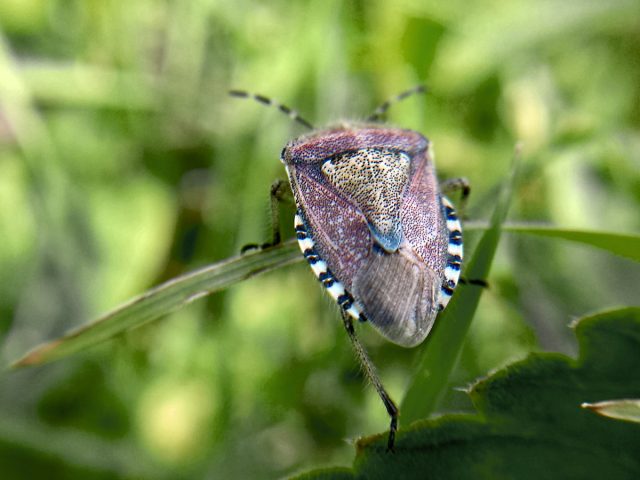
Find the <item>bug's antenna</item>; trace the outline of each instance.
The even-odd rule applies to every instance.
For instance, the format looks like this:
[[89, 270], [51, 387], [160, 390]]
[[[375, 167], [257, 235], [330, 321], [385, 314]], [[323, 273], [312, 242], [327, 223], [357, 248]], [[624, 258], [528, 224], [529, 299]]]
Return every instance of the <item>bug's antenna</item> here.
[[389, 99], [376, 108], [372, 115], [367, 118], [367, 121], [375, 122], [380, 120], [381, 118], [391, 106], [411, 96], [418, 94], [424, 94], [428, 91], [425, 85], [418, 85], [397, 95]]
[[298, 112], [265, 96], [241, 90], [230, 90], [228, 95], [238, 98], [250, 98], [264, 105], [275, 107], [291, 119], [311, 130], [315, 129], [313, 125], [298, 114]]

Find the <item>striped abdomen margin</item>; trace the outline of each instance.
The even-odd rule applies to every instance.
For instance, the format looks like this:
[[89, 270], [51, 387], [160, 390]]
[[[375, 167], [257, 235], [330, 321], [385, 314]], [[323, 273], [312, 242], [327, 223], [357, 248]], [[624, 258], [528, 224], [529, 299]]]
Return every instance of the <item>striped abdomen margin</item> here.
[[463, 252], [462, 231], [461, 224], [451, 203], [446, 197], [441, 196], [442, 209], [445, 217], [448, 234], [447, 261], [444, 273], [444, 280], [438, 298], [438, 306], [439, 310], [443, 310], [450, 300], [459, 281], [461, 264], [463, 257]]
[[346, 290], [341, 282], [337, 280], [325, 262], [317, 253], [313, 239], [308, 234], [304, 221], [302, 212], [298, 210], [294, 219], [296, 235], [300, 249], [310, 266], [316, 276], [326, 289], [329, 294], [347, 314], [355, 320], [366, 321], [366, 318], [359, 308], [354, 302], [352, 295]]

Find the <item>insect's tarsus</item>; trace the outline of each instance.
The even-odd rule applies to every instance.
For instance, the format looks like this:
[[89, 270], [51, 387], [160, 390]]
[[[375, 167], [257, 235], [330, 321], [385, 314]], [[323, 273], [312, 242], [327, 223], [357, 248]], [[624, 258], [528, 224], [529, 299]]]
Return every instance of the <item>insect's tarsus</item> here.
[[293, 120], [307, 128], [313, 131], [314, 126], [298, 114], [298, 112], [281, 103], [277, 102], [270, 98], [259, 94], [256, 94], [242, 90], [230, 90], [228, 95], [238, 98], [250, 98], [264, 105], [271, 106], [276, 108]]
[[383, 116], [391, 106], [411, 96], [418, 94], [423, 94], [427, 92], [427, 89], [425, 85], [420, 84], [408, 90], [404, 91], [392, 98], [387, 100], [375, 109], [373, 113], [367, 119], [367, 121], [373, 122], [381, 120]]

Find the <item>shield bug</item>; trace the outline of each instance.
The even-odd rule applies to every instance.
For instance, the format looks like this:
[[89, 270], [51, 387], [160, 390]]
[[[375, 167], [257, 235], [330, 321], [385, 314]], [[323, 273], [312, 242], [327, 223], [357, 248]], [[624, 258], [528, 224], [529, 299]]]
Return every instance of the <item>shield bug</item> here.
[[[393, 103], [415, 93], [423, 93], [424, 87], [415, 87], [384, 103], [364, 122], [345, 122], [318, 130], [292, 110], [263, 96], [240, 91], [229, 92], [232, 96], [250, 98], [274, 106], [312, 131], [289, 142], [282, 151], [281, 160], [285, 166], [297, 209], [294, 224], [299, 247], [315, 275], [339, 306], [345, 328], [366, 376], [376, 389], [391, 419], [387, 449], [393, 450], [398, 421], [398, 409], [387, 393], [365, 349], [356, 336], [353, 321], [369, 322], [388, 340], [405, 347], [417, 346], [427, 337], [439, 311], [445, 308], [458, 284], [463, 253], [461, 225], [452, 204], [443, 194], [443, 190], [461, 189], [463, 201], [469, 193], [467, 182], [459, 178], [439, 185], [435, 174], [432, 145], [418, 132], [383, 125], [379, 120]], [[280, 242], [276, 200], [282, 192], [282, 182], [272, 186], [274, 230], [274, 243]]]

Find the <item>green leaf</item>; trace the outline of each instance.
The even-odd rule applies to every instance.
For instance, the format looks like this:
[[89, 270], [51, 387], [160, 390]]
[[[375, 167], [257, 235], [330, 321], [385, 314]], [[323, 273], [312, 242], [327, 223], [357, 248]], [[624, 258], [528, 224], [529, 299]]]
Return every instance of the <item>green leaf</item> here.
[[[580, 352], [577, 361], [560, 354], [544, 353], [534, 354], [497, 372], [475, 384], [469, 392], [478, 414], [454, 414], [417, 422], [399, 433], [394, 454], [385, 452], [386, 436], [378, 435], [359, 441], [352, 475], [358, 478], [475, 479], [516, 478], [521, 480], [547, 478], [593, 478], [622, 479], [640, 478], [640, 425], [630, 422], [616, 422], [580, 407], [583, 403], [605, 398], [640, 398], [640, 308], [623, 308], [583, 318], [575, 326]], [[304, 478], [333, 478], [320, 471]]]
[[636, 399], [624, 399], [620, 400], [612, 400], [593, 403], [583, 403], [581, 407], [589, 409], [603, 416], [615, 419], [633, 422], [640, 423], [640, 400]]
[[[447, 385], [449, 376], [459, 357], [465, 338], [478, 305], [483, 288], [475, 285], [468, 285], [459, 289], [436, 323], [421, 354], [414, 378], [408, 388], [400, 408], [402, 421], [407, 423], [425, 417], [435, 409]], [[489, 227], [481, 238], [465, 271], [467, 279], [482, 280], [487, 278], [500, 237], [502, 224], [505, 220], [512, 196], [518, 165], [518, 153], [516, 151], [510, 177], [505, 183], [493, 214]]]
[[59, 339], [40, 345], [12, 364], [15, 367], [39, 365], [63, 358], [113, 337], [129, 329], [134, 328], [161, 317], [195, 300], [220, 290], [240, 281], [301, 259], [295, 240], [290, 240], [277, 246], [254, 253], [230, 258], [186, 275], [168, 281], [117, 308], [94, 321], [68, 333]]

